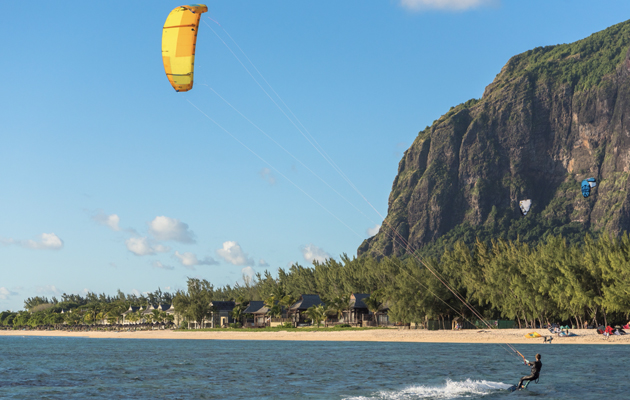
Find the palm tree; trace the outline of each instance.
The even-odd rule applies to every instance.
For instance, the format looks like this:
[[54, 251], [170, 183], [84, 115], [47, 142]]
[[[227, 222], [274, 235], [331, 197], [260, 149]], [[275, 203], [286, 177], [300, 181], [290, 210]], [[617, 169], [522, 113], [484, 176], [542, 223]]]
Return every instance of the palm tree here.
[[230, 313], [233, 319], [238, 323], [242, 323], [241, 318], [242, 320], [244, 310], [248, 307], [249, 303], [249, 300], [245, 300], [243, 296], [239, 296], [236, 301], [236, 305], [232, 311]]
[[76, 325], [82, 320], [82, 316], [78, 310], [79, 309], [74, 309], [67, 313], [64, 313], [64, 317], [67, 324], [70, 325]]
[[90, 323], [95, 323], [99, 314], [99, 304], [97, 303], [87, 304], [87, 312], [83, 315], [83, 319], [85, 323], [89, 324]]
[[151, 314], [149, 314], [149, 318], [152, 322], [157, 323], [155, 322], [160, 322], [163, 320], [162, 311], [158, 309], [155, 309], [151, 311]]
[[366, 305], [368, 309], [373, 315], [373, 319], [376, 324], [378, 327], [377, 311], [378, 313], [380, 306], [383, 304], [373, 295], [372, 295], [364, 299], [363, 300], [364, 304]]
[[105, 317], [110, 324], [119, 323], [122, 316], [122, 313], [125, 312], [128, 307], [124, 303], [120, 303], [111, 307], [107, 312], [105, 316]]
[[334, 314], [336, 314], [338, 318], [343, 320], [343, 312], [349, 309], [350, 305], [350, 295], [344, 295], [339, 297], [333, 298], [330, 302], [329, 310]]
[[101, 323], [102, 321], [105, 317], [105, 312], [103, 311], [99, 311], [95, 316], [95, 323], [97, 322]]
[[136, 321], [140, 323], [143, 323], [145, 319], [144, 311], [148, 308], [148, 306], [145, 308], [141, 307], [136, 311], [137, 317]]
[[287, 294], [280, 299], [278, 303], [281, 307], [283, 307], [288, 311], [289, 308], [296, 302], [296, 298], [292, 296]]
[[125, 319], [131, 323], [135, 323], [138, 319], [138, 315], [137, 313], [132, 311], [126, 315]]
[[316, 305], [309, 307], [306, 311], [306, 313], [313, 322], [313, 323], [317, 323], [317, 327], [319, 328], [322, 321], [325, 317], [326, 311], [323, 305], [319, 304], [321, 305]]
[[84, 324], [88, 324], [88, 325], [92, 323], [93, 321], [93, 316], [90, 312], [86, 313], [82, 316], [82, 321]]
[[282, 315], [282, 308], [276, 295], [273, 295], [268, 298], [264, 301], [265, 306], [269, 309], [269, 314], [273, 317], [277, 317]]

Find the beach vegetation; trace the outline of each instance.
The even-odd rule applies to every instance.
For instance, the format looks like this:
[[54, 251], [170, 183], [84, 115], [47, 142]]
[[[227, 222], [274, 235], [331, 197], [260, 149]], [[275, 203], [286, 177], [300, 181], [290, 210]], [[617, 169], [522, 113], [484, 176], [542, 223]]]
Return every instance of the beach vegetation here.
[[326, 310], [324, 306], [320, 304], [318, 305], [314, 305], [308, 308], [306, 312], [306, 313], [312, 321], [315, 325], [316, 324], [318, 328], [320, 326], [322, 321], [326, 318]]
[[191, 321], [195, 321], [198, 327], [202, 326], [204, 320], [210, 316], [212, 312], [212, 307], [210, 303], [213, 299], [214, 286], [206, 280], [202, 280], [195, 278], [188, 278], [187, 291], [178, 290], [173, 299], [173, 304], [176, 311], [185, 318]]
[[350, 293], [344, 295], [335, 297], [328, 301], [324, 300], [327, 307], [327, 313], [331, 315], [336, 315], [337, 319], [341, 320], [344, 312], [348, 310], [350, 306]]
[[[351, 258], [345, 255], [306, 267], [296, 263], [287, 269], [280, 268], [275, 278], [270, 272], [259, 273], [247, 284], [216, 288], [208, 281], [189, 277], [187, 289], [168, 296], [158, 291], [153, 293], [155, 300], [170, 299], [181, 319], [195, 323], [198, 329], [212, 314], [211, 301], [238, 301], [231, 315], [235, 322], [243, 322], [245, 306], [249, 301], [263, 301], [278, 316], [303, 294], [319, 294], [324, 306], [311, 307], [306, 316], [316, 325], [320, 325], [329, 316], [343, 317], [350, 308], [349, 296], [353, 293], [371, 294], [364, 301], [372, 315], [386, 308], [390, 323], [428, 325], [448, 328], [448, 322], [455, 318], [480, 328], [479, 320], [511, 319], [516, 327], [532, 327], [557, 322], [576, 327], [616, 324], [625, 324], [630, 318], [630, 236], [626, 233], [621, 236], [602, 234], [595, 237], [586, 235], [580, 242], [573, 242], [562, 235], [550, 236], [535, 244], [519, 240], [483, 240], [479, 237], [471, 246], [462, 240], [445, 249], [439, 258], [407, 256], [403, 258], [389, 257], [378, 259], [367, 256]], [[62, 294], [61, 299], [30, 298], [25, 301], [25, 311], [0, 313], [0, 324], [6, 328], [63, 324], [71, 325], [120, 321], [120, 314], [131, 306], [147, 306], [151, 297], [120, 294], [112, 297], [90, 293], [86, 296]], [[164, 322], [174, 318], [154, 309], [149, 317], [154, 322]], [[139, 311], [126, 313], [125, 320], [132, 323], [148, 318]], [[278, 329], [292, 329], [292, 322], [285, 322]], [[448, 290], [442, 282], [447, 283], [454, 291]]]
[[249, 300], [246, 300], [243, 296], [239, 296], [236, 300], [236, 304], [234, 308], [230, 312], [230, 316], [236, 321], [240, 321], [242, 318], [244, 314], [243, 313], [247, 308], [249, 304]]
[[[376, 293], [372, 293], [368, 298], [363, 299], [363, 303], [367, 306], [368, 310], [374, 315], [379, 311], [382, 305], [382, 303], [378, 298]], [[376, 322], [378, 326], [378, 324], [377, 320], [373, 322]]]

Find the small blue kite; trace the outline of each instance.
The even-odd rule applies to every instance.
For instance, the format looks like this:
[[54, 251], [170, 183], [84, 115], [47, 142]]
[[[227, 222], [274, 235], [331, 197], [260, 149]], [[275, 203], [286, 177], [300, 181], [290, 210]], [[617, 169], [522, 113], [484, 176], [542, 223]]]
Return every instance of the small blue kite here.
[[584, 180], [583, 180], [581, 184], [581, 189], [582, 193], [585, 198], [589, 197], [591, 190], [591, 188], [595, 187], [597, 185], [596, 182], [595, 178], [589, 178]]

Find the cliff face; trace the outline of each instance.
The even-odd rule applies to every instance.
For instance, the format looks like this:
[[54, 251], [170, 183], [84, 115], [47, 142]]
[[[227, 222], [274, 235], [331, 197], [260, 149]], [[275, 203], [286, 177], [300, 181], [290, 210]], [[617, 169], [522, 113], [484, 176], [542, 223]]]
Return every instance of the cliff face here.
[[[452, 109], [419, 134], [400, 162], [389, 199], [388, 214], [379, 233], [359, 246], [358, 254], [387, 255], [402, 255], [409, 252], [399, 239], [394, 240], [393, 229], [415, 249], [441, 241], [472, 240], [476, 237], [536, 240], [548, 234], [582, 235], [586, 232], [604, 230], [617, 233], [630, 227], [629, 175], [630, 171], [630, 20], [574, 43], [534, 49], [511, 58], [487, 89], [480, 100], [471, 100]], [[581, 195], [580, 182], [587, 177], [596, 177], [598, 184], [588, 199]], [[532, 209], [525, 218], [520, 215], [518, 201], [532, 198]]]

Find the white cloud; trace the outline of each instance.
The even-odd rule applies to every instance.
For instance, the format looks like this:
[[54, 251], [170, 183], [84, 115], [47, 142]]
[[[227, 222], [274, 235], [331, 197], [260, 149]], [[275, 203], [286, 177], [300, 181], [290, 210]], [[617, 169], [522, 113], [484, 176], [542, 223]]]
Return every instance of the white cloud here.
[[166, 252], [170, 250], [170, 248], [159, 244], [155, 244], [151, 243], [147, 237], [134, 237], [126, 240], [127, 249], [136, 255], [140, 256], [149, 255]]
[[39, 235], [37, 240], [29, 240], [17, 242], [20, 245], [27, 248], [36, 249], [40, 249], [59, 250], [64, 246], [64, 242], [58, 236], [53, 233], [44, 233]]
[[7, 300], [11, 296], [17, 295], [18, 293], [11, 291], [5, 287], [0, 287], [0, 299], [3, 300]]
[[379, 231], [381, 227], [381, 225], [379, 224], [374, 225], [376, 226], [367, 229], [366, 232], [369, 237], [371, 237], [377, 234]]
[[500, 0], [400, 0], [401, 6], [414, 11], [418, 11], [432, 9], [437, 10], [458, 11], [462, 11], [482, 6], [496, 4], [500, 2]]
[[243, 252], [243, 251], [238, 243], [234, 241], [225, 241], [223, 245], [222, 249], [216, 250], [217, 255], [224, 259], [225, 261], [234, 265], [243, 266], [248, 266], [256, 264], [253, 259], [249, 258], [247, 254]]
[[312, 244], [307, 245], [301, 248], [302, 253], [305, 260], [312, 263], [314, 261], [323, 262], [327, 259], [333, 257], [322, 249]]
[[258, 263], [259, 266], [262, 267], [268, 267], [271, 265], [265, 261], [265, 260], [261, 258]]
[[169, 270], [173, 270], [174, 268], [174, 266], [166, 265], [162, 263], [159, 261], [154, 261], [152, 264], [153, 267], [159, 269]]
[[267, 181], [270, 185], [275, 185], [277, 181], [275, 177], [272, 173], [270, 169], [265, 167], [259, 173], [259, 174], [263, 180]]
[[59, 238], [56, 234], [52, 233], [44, 233], [37, 236], [37, 240], [18, 240], [11, 238], [0, 238], [0, 244], [5, 245], [15, 245], [26, 248], [34, 249], [57, 250], [63, 248], [64, 244], [63, 240]]
[[149, 232], [158, 240], [171, 240], [183, 243], [195, 243], [195, 237], [194, 233], [190, 231], [188, 225], [176, 219], [163, 216], [157, 216], [154, 220], [149, 223]]
[[106, 226], [115, 231], [120, 231], [119, 222], [120, 224], [120, 219], [117, 214], [113, 214], [107, 215], [101, 211], [98, 214], [92, 217], [93, 220], [102, 225]]
[[243, 277], [247, 277], [251, 280], [255, 275], [255, 272], [252, 267], [248, 266], [246, 267], [245, 267], [241, 270]]
[[179, 253], [178, 251], [175, 251], [175, 257], [177, 257], [182, 265], [186, 267], [191, 267], [199, 265], [215, 265], [219, 263], [211, 257], [206, 257], [200, 261], [195, 254], [190, 252]]
[[44, 286], [37, 286], [36, 290], [38, 294], [49, 295], [61, 295], [62, 291], [58, 289], [55, 285], [46, 285]]
[[131, 290], [131, 293], [136, 296], [139, 297], [141, 294], [138, 290], [134, 288], [134, 289]]

